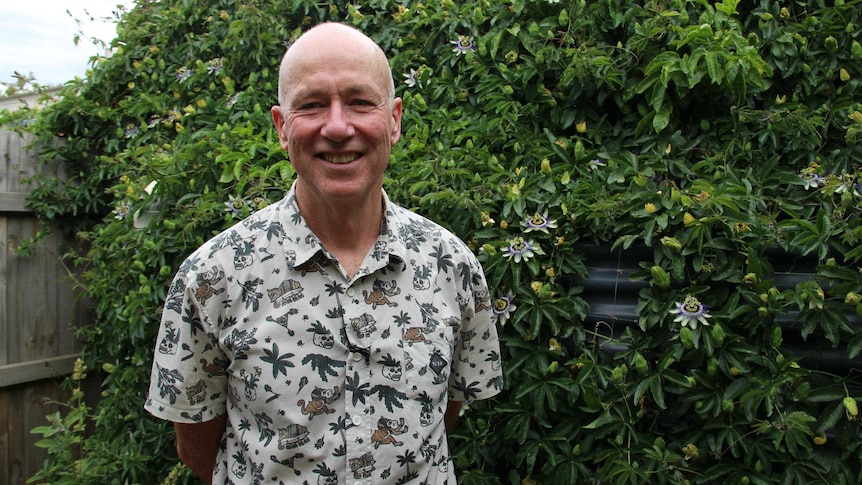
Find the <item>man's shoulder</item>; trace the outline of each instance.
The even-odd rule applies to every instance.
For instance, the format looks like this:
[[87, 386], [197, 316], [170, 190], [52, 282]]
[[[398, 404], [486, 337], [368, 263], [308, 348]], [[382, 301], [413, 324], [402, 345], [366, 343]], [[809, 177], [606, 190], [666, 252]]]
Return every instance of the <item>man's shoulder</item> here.
[[438, 223], [424, 216], [395, 203], [390, 203], [390, 220], [395, 223], [393, 229], [396, 235], [408, 248], [412, 247], [421, 246], [431, 249], [443, 247], [446, 253], [467, 254], [472, 256], [472, 252], [464, 241], [450, 230]]
[[286, 235], [284, 224], [285, 198], [257, 211], [240, 221], [215, 235], [196, 249], [189, 257], [201, 263], [219, 264], [224, 258], [233, 259], [237, 251], [252, 250], [255, 246], [277, 238], [282, 238]]
[[396, 228], [409, 227], [412, 231], [424, 233], [437, 239], [459, 239], [456, 235], [440, 224], [422, 215], [395, 203], [391, 203], [389, 207], [391, 220], [396, 223]]

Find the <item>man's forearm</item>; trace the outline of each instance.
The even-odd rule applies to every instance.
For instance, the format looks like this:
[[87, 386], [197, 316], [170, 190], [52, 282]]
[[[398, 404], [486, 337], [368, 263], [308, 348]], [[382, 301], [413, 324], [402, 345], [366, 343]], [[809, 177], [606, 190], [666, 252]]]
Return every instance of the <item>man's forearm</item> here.
[[180, 459], [185, 464], [208, 485], [212, 485], [212, 474], [217, 457], [221, 440], [224, 433], [228, 417], [224, 415], [209, 421], [193, 424], [175, 423], [177, 442], [177, 449]]
[[448, 401], [447, 409], [444, 415], [444, 419], [445, 427], [448, 432], [452, 430], [459, 416], [461, 407], [463, 403], [460, 401]]

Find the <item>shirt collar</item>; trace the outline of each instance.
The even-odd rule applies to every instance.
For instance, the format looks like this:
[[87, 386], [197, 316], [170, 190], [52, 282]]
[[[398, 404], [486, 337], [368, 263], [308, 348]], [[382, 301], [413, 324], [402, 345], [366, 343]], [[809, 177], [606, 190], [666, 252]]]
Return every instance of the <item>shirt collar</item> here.
[[[297, 203], [295, 194], [296, 182], [294, 182], [289, 191], [282, 200], [282, 222], [285, 232], [285, 249], [291, 249], [295, 254], [295, 266], [300, 266], [312, 260], [320, 254], [328, 258], [333, 258], [323, 246], [316, 235], [311, 231], [300, 211]], [[371, 250], [372, 256], [371, 267], [363, 267], [357, 272], [356, 277], [364, 276], [386, 266], [393, 257], [402, 262], [406, 261], [407, 253], [407, 246], [399, 234], [398, 228], [407, 223], [402, 213], [404, 209], [391, 202], [384, 189], [383, 194], [384, 213], [379, 235], [375, 244]]]

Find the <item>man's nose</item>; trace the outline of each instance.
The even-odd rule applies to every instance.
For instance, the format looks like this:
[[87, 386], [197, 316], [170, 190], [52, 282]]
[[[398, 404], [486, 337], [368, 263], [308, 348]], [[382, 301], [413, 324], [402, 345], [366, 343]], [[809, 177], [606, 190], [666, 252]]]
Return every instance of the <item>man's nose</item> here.
[[327, 113], [324, 125], [321, 131], [323, 136], [334, 141], [340, 141], [353, 135], [354, 129], [349, 117], [349, 113], [342, 103], [332, 103]]

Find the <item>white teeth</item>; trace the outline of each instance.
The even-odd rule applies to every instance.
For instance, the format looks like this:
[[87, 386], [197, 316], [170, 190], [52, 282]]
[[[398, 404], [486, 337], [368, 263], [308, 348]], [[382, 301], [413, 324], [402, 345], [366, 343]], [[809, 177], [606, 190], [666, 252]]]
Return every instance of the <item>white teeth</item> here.
[[339, 164], [343, 164], [348, 163], [352, 161], [358, 157], [358, 154], [354, 153], [346, 153], [348, 154], [324, 155], [324, 158], [328, 161], [332, 163]]

